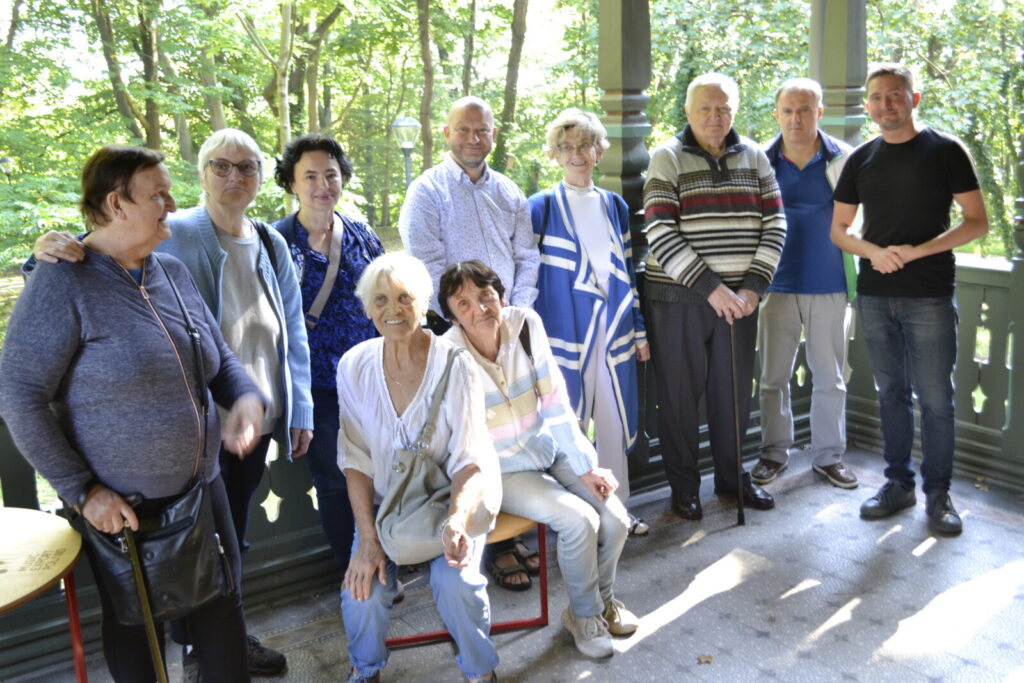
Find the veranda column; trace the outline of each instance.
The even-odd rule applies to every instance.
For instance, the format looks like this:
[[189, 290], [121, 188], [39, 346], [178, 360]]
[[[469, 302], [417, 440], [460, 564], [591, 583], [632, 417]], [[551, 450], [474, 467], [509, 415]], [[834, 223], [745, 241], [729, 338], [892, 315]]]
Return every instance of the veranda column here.
[[1015, 202], [1015, 222], [1014, 237], [1017, 250], [1012, 260], [1009, 306], [1012, 347], [1009, 393], [1006, 425], [1003, 431], [1003, 454], [1008, 462], [1020, 464], [1023, 460], [1021, 445], [1024, 441], [1024, 136], [1021, 136], [1017, 172], [1017, 185], [1020, 193]]
[[863, 103], [865, 90], [863, 86], [867, 71], [866, 54], [866, 33], [865, 0], [812, 0], [810, 42], [810, 76], [823, 85], [825, 112], [822, 124], [825, 131], [854, 145], [861, 143], [860, 129], [865, 119]]
[[[599, 17], [599, 85], [605, 92], [599, 99], [605, 114], [602, 120], [608, 131], [611, 146], [605, 153], [599, 166], [601, 186], [620, 194], [626, 199], [632, 214], [642, 208], [643, 175], [649, 163], [649, 155], [644, 141], [652, 129], [644, 112], [650, 98], [643, 91], [649, 86], [651, 77], [650, 16], [648, 0], [600, 0]], [[636, 231], [642, 223], [642, 219], [633, 215], [631, 221]]]

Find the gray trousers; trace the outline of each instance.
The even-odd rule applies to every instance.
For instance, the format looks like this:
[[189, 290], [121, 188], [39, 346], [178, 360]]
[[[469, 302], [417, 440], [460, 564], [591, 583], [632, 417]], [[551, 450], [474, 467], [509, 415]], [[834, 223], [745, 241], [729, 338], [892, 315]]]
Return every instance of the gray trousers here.
[[844, 378], [850, 317], [845, 293], [819, 294], [796, 294], [772, 292], [767, 295], [761, 308], [760, 333], [762, 368], [760, 387], [760, 404], [762, 428], [762, 458], [785, 464], [794, 441], [794, 423], [791, 405], [790, 383], [803, 329], [805, 337], [805, 358], [811, 374], [812, 388], [810, 421], [812, 463], [820, 467], [839, 462], [846, 448], [845, 408], [846, 404], [846, 386]]
[[[738, 411], [740, 435], [746, 434], [750, 410], [758, 312], [734, 322], [733, 331], [723, 317], [719, 318], [709, 303], [669, 302], [648, 300], [646, 318], [656, 379], [658, 406], [658, 436], [667, 478], [674, 494], [698, 494], [700, 485], [699, 454], [700, 400], [706, 394], [707, 418], [714, 469], [715, 492], [734, 493], [738, 490], [736, 439], [734, 411]], [[732, 373], [731, 332], [735, 333], [736, 383], [738, 390], [734, 402]]]

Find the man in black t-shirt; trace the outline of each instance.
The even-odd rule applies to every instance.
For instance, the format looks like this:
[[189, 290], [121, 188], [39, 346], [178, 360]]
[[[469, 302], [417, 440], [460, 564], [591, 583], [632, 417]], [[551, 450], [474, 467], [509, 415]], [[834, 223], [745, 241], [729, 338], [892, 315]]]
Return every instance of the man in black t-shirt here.
[[[930, 528], [939, 533], [958, 534], [963, 524], [949, 496], [954, 447], [954, 407], [952, 373], [956, 356], [955, 263], [951, 250], [987, 234], [988, 220], [974, 165], [960, 140], [916, 123], [913, 113], [922, 95], [914, 90], [912, 72], [903, 65], [881, 64], [868, 71], [866, 109], [882, 133], [853, 152], [836, 186], [831, 238], [840, 248], [860, 257], [857, 305], [879, 395], [880, 419], [884, 442], [886, 484], [860, 507], [861, 518], [879, 519], [916, 504], [911, 454], [914, 439], [913, 394], [917, 394], [922, 419], [922, 477]], [[861, 236], [849, 233], [858, 205], [864, 205], [864, 227]], [[950, 209], [954, 200], [961, 210], [962, 222], [950, 228]]]

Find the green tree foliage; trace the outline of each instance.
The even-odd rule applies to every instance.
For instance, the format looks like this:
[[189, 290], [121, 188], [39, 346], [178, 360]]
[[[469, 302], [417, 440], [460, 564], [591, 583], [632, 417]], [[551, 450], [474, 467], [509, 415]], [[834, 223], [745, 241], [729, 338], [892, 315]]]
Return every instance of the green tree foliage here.
[[[339, 138], [357, 170], [344, 198], [343, 210], [367, 218], [390, 244], [397, 244], [396, 223], [405, 188], [402, 157], [389, 128], [398, 116], [419, 116], [424, 83], [415, 0], [290, 0], [291, 22], [283, 27], [280, 3], [239, 0], [0, 0], [0, 157], [12, 158], [10, 179], [0, 176], [0, 264], [17, 264], [35, 236], [51, 228], [82, 230], [75, 204], [80, 164], [99, 144], [160, 144], [172, 171], [179, 206], [192, 206], [199, 195], [194, 153], [211, 132], [226, 125], [250, 132], [266, 152], [268, 176], [282, 127], [273, 63], [257, 47], [278, 58], [282, 35], [292, 36], [292, 54], [287, 66], [286, 100], [292, 136], [320, 129]], [[995, 227], [985, 249], [1009, 254], [1013, 198], [1021, 194], [1013, 170], [1022, 129], [1024, 0], [971, 3], [949, 0], [868, 0], [868, 58], [905, 60], [917, 69], [925, 95], [920, 112], [923, 121], [963, 137], [978, 162]], [[739, 81], [743, 96], [736, 126], [741, 133], [762, 141], [773, 135], [772, 94], [779, 79], [807, 73], [810, 0], [755, 3], [732, 0], [650, 0], [652, 24], [651, 147], [683, 127], [685, 86], [696, 74], [713, 69], [727, 72]], [[569, 105], [600, 112], [597, 73], [599, 0], [530, 0], [512, 120], [500, 130], [507, 173], [529, 194], [556, 181], [560, 169], [543, 154], [545, 125]], [[501, 114], [512, 38], [513, 3], [500, 0], [428, 0], [433, 87], [428, 108], [434, 142], [430, 166], [445, 154], [441, 127], [450, 102], [468, 92], [483, 97]], [[267, 181], [251, 214], [273, 220], [285, 211], [284, 192]], [[97, 10], [104, 11], [112, 31], [105, 56]], [[414, 151], [413, 169], [423, 168], [422, 145]], [[110, 64], [116, 64], [120, 80], [112, 80]], [[248, 34], [242, 18], [253, 20]]]

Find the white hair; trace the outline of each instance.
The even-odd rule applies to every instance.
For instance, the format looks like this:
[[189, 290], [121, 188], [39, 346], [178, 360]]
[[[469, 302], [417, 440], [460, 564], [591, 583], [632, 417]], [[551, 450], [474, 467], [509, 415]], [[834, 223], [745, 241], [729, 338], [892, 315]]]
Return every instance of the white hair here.
[[434, 290], [430, 275], [423, 263], [415, 257], [403, 252], [389, 252], [378, 257], [366, 266], [357, 284], [355, 293], [362, 303], [365, 311], [369, 314], [369, 304], [381, 278], [386, 277], [404, 286], [415, 300], [415, 306], [421, 313], [425, 313]]
[[[197, 167], [200, 178], [206, 169], [208, 161], [214, 153], [221, 148], [244, 149], [260, 161], [259, 179], [262, 184], [263, 176], [263, 155], [256, 141], [249, 135], [243, 131], [231, 128], [225, 128], [216, 131], [208, 137], [201, 147], [198, 154]], [[200, 202], [205, 203], [207, 193], [203, 190]]]
[[740, 102], [739, 87], [735, 80], [724, 74], [716, 72], [710, 72], [701, 75], [692, 80], [687, 89], [685, 106], [688, 110], [691, 106], [696, 91], [704, 87], [717, 87], [726, 95], [731, 105], [734, 114], [738, 111]]

